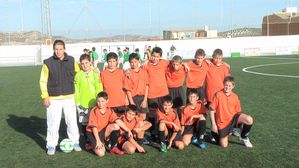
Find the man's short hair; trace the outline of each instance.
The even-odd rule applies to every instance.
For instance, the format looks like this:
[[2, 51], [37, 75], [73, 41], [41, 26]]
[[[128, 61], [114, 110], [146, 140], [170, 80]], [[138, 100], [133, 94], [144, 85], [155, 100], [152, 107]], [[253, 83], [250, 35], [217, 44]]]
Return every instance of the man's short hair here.
[[175, 55], [174, 57], [173, 55], [172, 61], [177, 62], [178, 62], [182, 63], [182, 59], [181, 56], [177, 55]]
[[53, 44], [53, 49], [55, 49], [55, 46], [58, 45], [63, 45], [64, 50], [65, 48], [65, 44], [63, 40], [55, 40]]
[[213, 56], [219, 55], [223, 55], [223, 51], [220, 49], [215, 49], [213, 53]]
[[136, 114], [138, 109], [136, 105], [129, 104], [126, 109], [125, 111], [127, 112], [130, 111], [134, 112]]
[[159, 47], [154, 47], [152, 51], [154, 53], [159, 53], [160, 55], [161, 57], [163, 52], [162, 49]]
[[107, 55], [107, 60], [114, 59], [118, 60], [118, 55], [117, 54], [113, 52], [109, 52]]
[[81, 55], [79, 61], [80, 59], [80, 62], [85, 59], [88, 59], [86, 60], [91, 61], [90, 58], [91, 57], [87, 54], [83, 54]]
[[98, 92], [97, 99], [100, 98], [105, 98], [103, 99], [108, 100], [108, 94], [104, 91], [103, 91], [99, 93]]
[[164, 102], [171, 103], [172, 103], [172, 97], [168, 95], [166, 96], [164, 96], [162, 100], [162, 105]]
[[202, 49], [197, 49], [195, 53], [194, 57], [199, 56], [205, 56], [206, 55], [204, 50]]
[[129, 57], [129, 62], [132, 62], [130, 61], [134, 59], [139, 60], [139, 58], [137, 54], [135, 53], [131, 53]]
[[234, 77], [232, 76], [228, 76], [224, 78], [224, 83], [229, 82], [235, 83]]

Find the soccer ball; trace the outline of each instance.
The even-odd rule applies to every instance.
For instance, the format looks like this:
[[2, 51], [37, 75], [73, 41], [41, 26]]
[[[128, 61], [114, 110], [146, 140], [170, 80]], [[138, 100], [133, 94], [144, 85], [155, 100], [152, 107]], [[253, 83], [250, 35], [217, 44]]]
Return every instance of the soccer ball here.
[[60, 147], [61, 151], [66, 152], [64, 153], [68, 153], [72, 151], [74, 147], [73, 142], [69, 139], [63, 139], [60, 143]]

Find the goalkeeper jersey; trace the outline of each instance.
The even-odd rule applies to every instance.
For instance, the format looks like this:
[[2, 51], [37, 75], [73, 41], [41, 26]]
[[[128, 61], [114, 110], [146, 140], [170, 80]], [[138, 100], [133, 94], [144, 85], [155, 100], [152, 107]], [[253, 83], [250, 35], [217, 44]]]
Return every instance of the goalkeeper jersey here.
[[80, 105], [79, 104], [85, 108], [90, 108], [95, 106], [96, 104], [96, 97], [99, 92], [103, 91], [103, 87], [101, 82], [97, 73], [93, 71], [91, 71], [88, 73], [85, 72], [81, 70], [81, 71], [76, 74], [75, 79], [75, 99], [76, 105]]

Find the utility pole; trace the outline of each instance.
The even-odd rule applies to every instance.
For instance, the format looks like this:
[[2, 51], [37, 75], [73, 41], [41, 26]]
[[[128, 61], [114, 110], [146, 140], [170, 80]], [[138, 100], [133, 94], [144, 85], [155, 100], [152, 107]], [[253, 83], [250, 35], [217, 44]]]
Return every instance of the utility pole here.
[[51, 20], [50, 9], [50, 3], [49, 1], [51, 0], [41, 0], [41, 19], [42, 27], [41, 25], [42, 30], [41, 34], [42, 32], [41, 38], [42, 40], [46, 38], [52, 38]]

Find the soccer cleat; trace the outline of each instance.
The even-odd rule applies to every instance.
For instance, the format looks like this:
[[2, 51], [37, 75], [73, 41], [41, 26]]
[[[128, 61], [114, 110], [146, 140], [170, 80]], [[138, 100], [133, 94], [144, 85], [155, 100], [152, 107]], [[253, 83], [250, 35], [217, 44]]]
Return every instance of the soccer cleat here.
[[205, 149], [206, 147], [207, 146], [203, 143], [199, 143], [198, 146], [200, 149]]
[[115, 146], [116, 147], [114, 147], [110, 150], [110, 154], [113, 154], [122, 155], [125, 153], [119, 149], [119, 148]]
[[145, 138], [143, 138], [142, 141], [143, 145], [149, 145], [151, 143]]
[[194, 144], [198, 144], [198, 138], [194, 136], [193, 136], [191, 140], [191, 143]]
[[254, 147], [253, 146], [248, 137], [246, 138], [240, 138], [240, 139], [246, 147], [250, 148]]
[[86, 151], [88, 151], [92, 150], [92, 148], [90, 144], [88, 142], [85, 146]]
[[74, 146], [74, 151], [78, 152], [82, 151], [82, 150], [79, 144], [77, 143], [75, 143]]
[[48, 147], [47, 153], [50, 157], [51, 156], [55, 155], [55, 151], [56, 151], [55, 147]]
[[240, 137], [240, 133], [239, 133], [237, 128], [233, 128], [232, 131], [232, 135], [238, 137]]
[[165, 143], [161, 142], [161, 150], [160, 148], [161, 152], [166, 153], [167, 151], [167, 147]]

